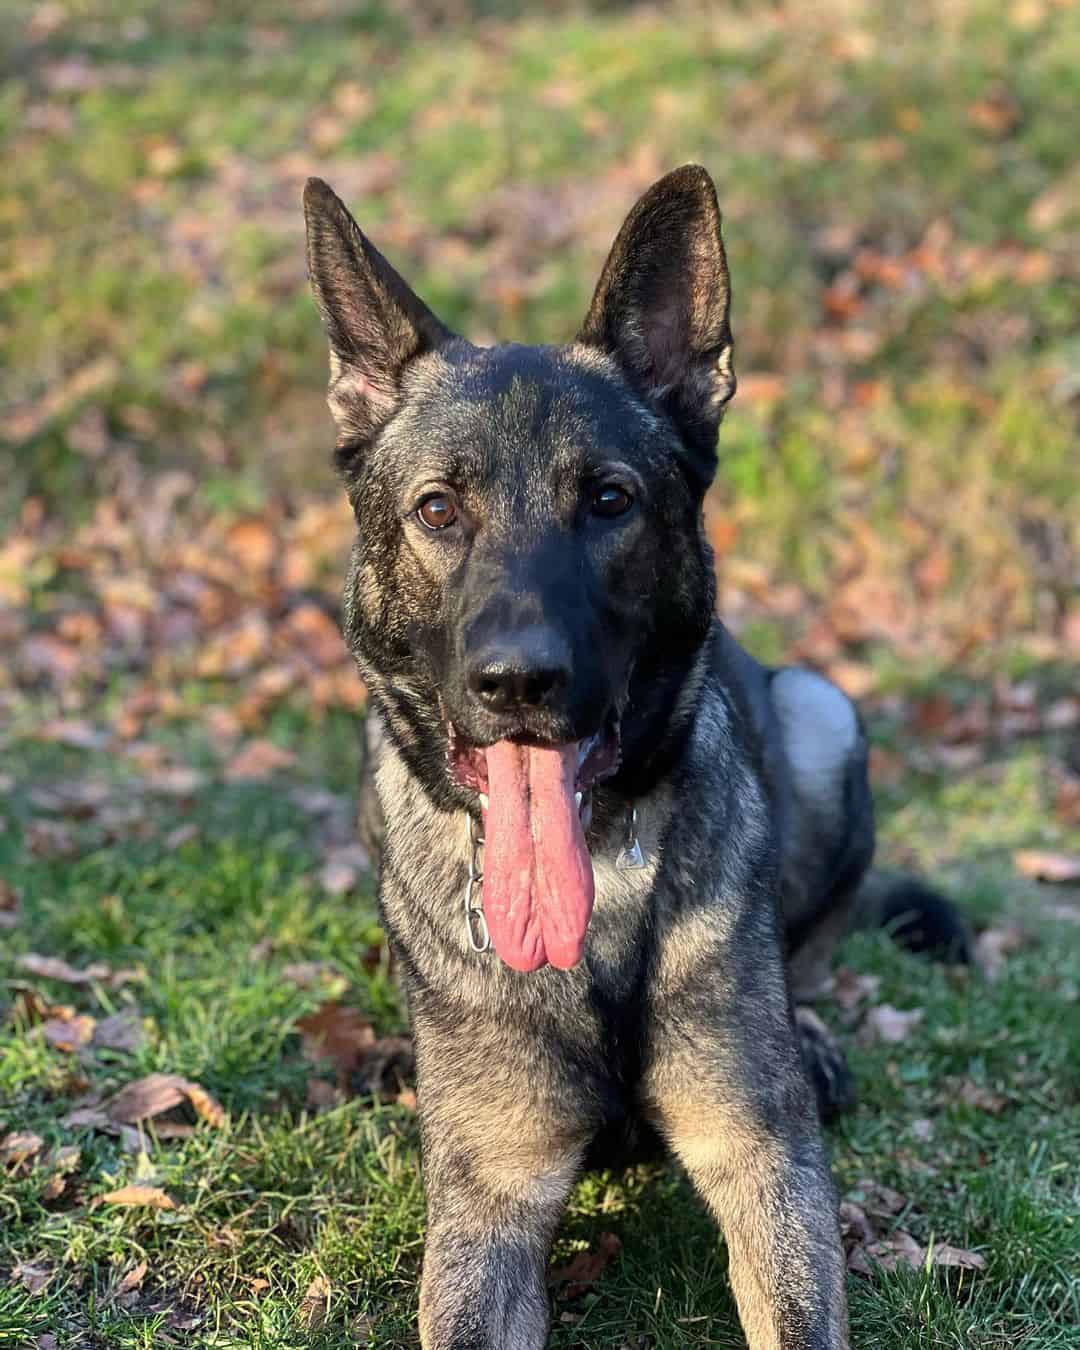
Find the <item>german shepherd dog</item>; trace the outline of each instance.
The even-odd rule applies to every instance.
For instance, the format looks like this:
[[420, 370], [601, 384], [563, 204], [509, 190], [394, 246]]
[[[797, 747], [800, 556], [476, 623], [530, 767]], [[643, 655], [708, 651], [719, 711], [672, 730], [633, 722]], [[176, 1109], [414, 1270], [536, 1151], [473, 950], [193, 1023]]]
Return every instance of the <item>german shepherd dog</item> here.
[[[734, 391], [727, 269], [715, 190], [705, 170], [688, 165], [660, 180], [632, 209], [613, 247], [578, 335], [568, 346], [473, 346], [447, 329], [372, 245], [328, 185], [313, 178], [305, 190], [310, 280], [329, 339], [336, 459], [359, 525], [344, 598], [344, 630], [369, 691], [368, 738], [376, 797], [364, 810], [381, 846], [380, 910], [404, 980], [414, 1035], [428, 1223], [420, 1302], [421, 1341], [426, 1350], [540, 1350], [550, 1326], [545, 1276], [549, 1247], [570, 1187], [585, 1166], [618, 1165], [664, 1145], [679, 1159], [723, 1228], [741, 1321], [751, 1350], [836, 1350], [849, 1342], [837, 1209], [818, 1117], [844, 1105], [849, 1089], [842, 1056], [816, 1017], [795, 1005], [821, 985], [833, 945], [849, 925], [874, 846], [866, 744], [854, 706], [834, 685], [809, 671], [761, 667], [714, 618], [715, 575], [701, 520], [723, 411]], [[957, 925], [935, 898], [908, 894], [914, 937]]]

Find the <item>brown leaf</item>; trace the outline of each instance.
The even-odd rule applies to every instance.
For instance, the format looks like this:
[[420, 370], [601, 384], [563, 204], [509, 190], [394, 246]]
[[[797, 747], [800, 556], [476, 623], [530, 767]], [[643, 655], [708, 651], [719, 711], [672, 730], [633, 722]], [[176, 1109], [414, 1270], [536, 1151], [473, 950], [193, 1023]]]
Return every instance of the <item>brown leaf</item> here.
[[49, 1018], [41, 1024], [39, 1030], [44, 1037], [54, 1048], [71, 1053], [89, 1044], [95, 1029], [95, 1019], [87, 1014]]
[[264, 781], [280, 770], [292, 766], [296, 761], [296, 755], [266, 740], [256, 739], [246, 743], [228, 763], [224, 771], [224, 776], [228, 782], [253, 781]]
[[976, 940], [974, 950], [975, 958], [988, 980], [993, 981], [999, 979], [1004, 970], [1008, 957], [1020, 950], [1033, 940], [1017, 923], [1009, 923], [1000, 927], [985, 929]]
[[43, 1147], [44, 1142], [41, 1136], [29, 1131], [17, 1131], [9, 1133], [0, 1140], [0, 1158], [5, 1166], [15, 1167], [33, 1159]]
[[156, 1209], [173, 1210], [177, 1208], [176, 1202], [160, 1187], [141, 1185], [129, 1185], [106, 1193], [96, 1198], [95, 1203], [137, 1207], [147, 1207]]
[[903, 1230], [898, 1229], [886, 1237], [864, 1244], [858, 1244], [849, 1252], [847, 1263], [849, 1270], [868, 1277], [873, 1275], [875, 1266], [891, 1272], [901, 1265], [920, 1270], [925, 1263], [926, 1251], [910, 1234]]
[[15, 928], [20, 916], [20, 893], [7, 881], [0, 879], [0, 930]]
[[564, 1300], [576, 1299], [586, 1292], [589, 1286], [596, 1282], [621, 1249], [621, 1240], [614, 1234], [607, 1232], [600, 1234], [596, 1251], [589, 1250], [576, 1252], [567, 1265], [549, 1269], [547, 1283], [565, 1285], [558, 1296]]
[[93, 963], [82, 970], [77, 969], [61, 959], [29, 953], [17, 958], [19, 967], [33, 975], [75, 985], [88, 985], [107, 981], [111, 973], [109, 966], [103, 963]]
[[1064, 763], [1055, 762], [1050, 765], [1050, 774], [1055, 786], [1055, 812], [1059, 820], [1064, 824], [1071, 827], [1080, 827], [1080, 774], [1074, 773], [1070, 767]]
[[118, 1283], [114, 1291], [114, 1297], [127, 1293], [139, 1287], [148, 1270], [148, 1264], [144, 1259], [127, 1272]]
[[993, 1115], [1001, 1114], [1008, 1105], [1008, 1098], [1004, 1095], [968, 1079], [945, 1078], [944, 1083], [946, 1090], [942, 1100], [946, 1103], [957, 1099], [974, 1109], [981, 1110]]
[[25, 830], [24, 836], [27, 846], [36, 857], [49, 860], [70, 860], [76, 858], [82, 851], [82, 844], [71, 826], [63, 822], [43, 819], [34, 819], [29, 822]]
[[308, 1105], [317, 1111], [328, 1110], [340, 1105], [344, 1100], [344, 1094], [340, 1088], [323, 1079], [309, 1078], [307, 1082], [306, 1098]]
[[282, 978], [304, 989], [311, 988], [324, 982], [341, 978], [333, 964], [327, 961], [307, 961], [288, 964], [281, 968], [280, 974]]
[[986, 1260], [979, 1253], [945, 1244], [933, 1246], [931, 1253], [932, 1265], [949, 1268], [959, 1268], [974, 1271], [983, 1271], [986, 1267]]
[[208, 775], [188, 766], [175, 765], [160, 767], [146, 775], [145, 784], [151, 792], [164, 796], [185, 799], [194, 798], [206, 785]]
[[199, 1085], [176, 1075], [154, 1073], [127, 1085], [111, 1099], [106, 1108], [108, 1117], [115, 1124], [135, 1124], [158, 1116], [187, 1100], [201, 1118], [216, 1126], [224, 1124], [225, 1116], [223, 1108]]
[[329, 1001], [315, 1012], [297, 1021], [297, 1028], [301, 1033], [304, 1056], [313, 1062], [332, 1061], [339, 1073], [339, 1078], [346, 1078], [356, 1070], [375, 1044], [376, 1039], [372, 1023], [356, 1009]]
[[1043, 850], [1024, 850], [1014, 853], [1014, 866], [1023, 875], [1041, 882], [1059, 884], [1080, 884], [1080, 854]]
[[414, 1046], [409, 1036], [387, 1036], [378, 1038], [365, 1054], [360, 1065], [352, 1076], [351, 1087], [357, 1095], [388, 1093], [396, 1097], [415, 1073]]
[[309, 1330], [316, 1330], [325, 1324], [329, 1316], [331, 1291], [330, 1283], [325, 1276], [319, 1275], [312, 1280], [305, 1293], [297, 1311], [298, 1320]]
[[135, 1009], [123, 1009], [99, 1022], [94, 1030], [91, 1044], [94, 1049], [102, 1048], [126, 1052], [134, 1052], [140, 1048], [145, 1039], [141, 1017]]
[[899, 1044], [906, 1040], [913, 1029], [922, 1022], [925, 1012], [921, 1009], [902, 1011], [889, 1004], [884, 1004], [868, 1010], [859, 1032], [860, 1044], [871, 1045], [876, 1043]]
[[858, 1188], [864, 1197], [863, 1203], [868, 1213], [880, 1217], [890, 1217], [902, 1212], [908, 1203], [905, 1196], [895, 1189], [871, 1180], [864, 1180], [859, 1182]]
[[50, 1267], [23, 1262], [15, 1266], [12, 1272], [12, 1277], [17, 1280], [32, 1294], [37, 1294], [43, 1291], [53, 1273]]
[[236, 522], [227, 532], [224, 541], [225, 551], [250, 574], [266, 573], [272, 564], [278, 549], [277, 540], [267, 523], [257, 518], [251, 518]]
[[849, 1200], [843, 1200], [839, 1206], [839, 1214], [841, 1234], [846, 1246], [873, 1241], [876, 1231], [861, 1206]]
[[872, 1000], [877, 994], [882, 983], [881, 976], [858, 974], [845, 965], [836, 970], [833, 980], [831, 994], [836, 1003], [845, 1011], [852, 1012], [863, 1000]]

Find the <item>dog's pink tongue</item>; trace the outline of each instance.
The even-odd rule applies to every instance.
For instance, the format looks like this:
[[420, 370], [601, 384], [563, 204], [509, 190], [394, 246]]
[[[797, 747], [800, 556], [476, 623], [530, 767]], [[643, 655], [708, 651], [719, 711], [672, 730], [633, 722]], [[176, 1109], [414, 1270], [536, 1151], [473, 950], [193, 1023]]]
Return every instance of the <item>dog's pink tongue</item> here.
[[581, 959], [594, 896], [592, 866], [575, 800], [576, 742], [550, 748], [523, 746], [504, 740], [486, 749], [489, 803], [485, 823], [483, 906], [491, 939], [500, 958], [516, 970], [532, 971], [549, 962], [558, 968], [569, 968]]

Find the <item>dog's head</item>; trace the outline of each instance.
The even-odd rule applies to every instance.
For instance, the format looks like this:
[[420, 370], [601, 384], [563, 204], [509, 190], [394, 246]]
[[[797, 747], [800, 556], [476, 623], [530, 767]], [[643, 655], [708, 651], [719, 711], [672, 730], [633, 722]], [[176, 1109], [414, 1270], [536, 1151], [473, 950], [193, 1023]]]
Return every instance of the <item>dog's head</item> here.
[[[346, 599], [346, 634], [396, 741], [439, 802], [482, 808], [487, 818], [485, 904], [491, 923], [490, 876], [505, 851], [507, 872], [542, 872], [544, 859], [525, 845], [540, 834], [575, 844], [592, 787], [648, 756], [657, 728], [709, 627], [713, 598], [712, 566], [701, 528], [701, 501], [714, 473], [716, 432], [733, 389], [727, 272], [715, 190], [705, 170], [689, 165], [660, 180], [634, 207], [615, 242], [579, 334], [567, 347], [475, 346], [449, 332], [370, 243], [339, 199], [318, 179], [305, 192], [310, 277], [332, 351], [329, 404], [338, 428], [336, 454], [360, 527]], [[575, 948], [553, 932], [530, 948], [506, 944], [522, 967], [560, 959]], [[549, 886], [574, 889], [561, 871]]]

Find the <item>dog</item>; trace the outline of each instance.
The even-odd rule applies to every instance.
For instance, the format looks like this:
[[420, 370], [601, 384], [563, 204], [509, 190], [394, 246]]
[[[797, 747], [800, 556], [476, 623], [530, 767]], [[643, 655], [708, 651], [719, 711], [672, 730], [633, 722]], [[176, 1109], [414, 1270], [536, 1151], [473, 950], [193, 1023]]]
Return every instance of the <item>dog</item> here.
[[[714, 567], [702, 523], [702, 501], [716, 471], [719, 422], [735, 390], [728, 273], [715, 188], [704, 168], [686, 165], [658, 181], [632, 208], [607, 259], [580, 331], [569, 345], [476, 347], [447, 329], [374, 247], [327, 184], [312, 178], [304, 191], [310, 283], [330, 342], [329, 404], [337, 429], [335, 459], [359, 525], [345, 587], [342, 628], [368, 688], [369, 775], [361, 806], [362, 831], [380, 855], [380, 913], [405, 986], [414, 1039], [428, 1227], [419, 1302], [424, 1350], [539, 1350], [550, 1329], [545, 1275], [550, 1245], [570, 1188], [585, 1167], [629, 1162], [666, 1147], [680, 1162], [724, 1230], [740, 1319], [751, 1350], [838, 1350], [849, 1342], [837, 1207], [819, 1120], [848, 1103], [851, 1083], [840, 1051], [816, 1016], [796, 1004], [821, 987], [833, 948], [855, 916], [875, 843], [865, 737], [855, 707], [837, 687], [811, 671], [760, 666], [716, 619]], [[895, 896], [876, 907], [908, 919], [909, 938], [929, 946], [960, 927], [933, 895], [912, 892], [898, 911]]]

